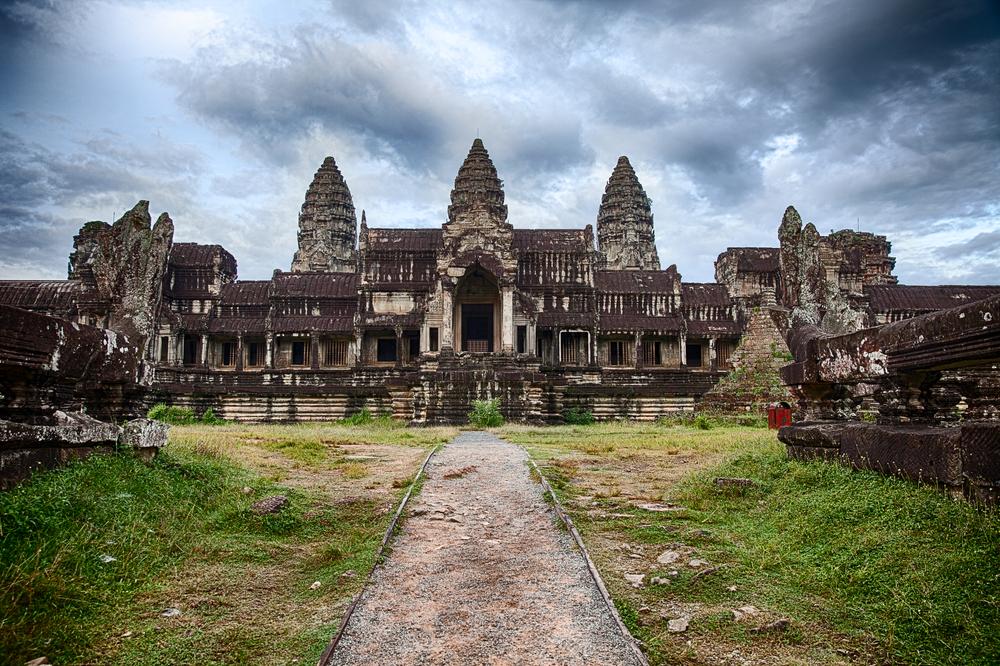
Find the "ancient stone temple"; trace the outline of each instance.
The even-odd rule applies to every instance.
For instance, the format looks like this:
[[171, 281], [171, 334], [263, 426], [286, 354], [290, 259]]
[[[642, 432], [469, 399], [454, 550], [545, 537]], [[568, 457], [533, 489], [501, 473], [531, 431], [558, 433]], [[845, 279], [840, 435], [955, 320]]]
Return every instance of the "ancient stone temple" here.
[[[435, 228], [388, 228], [357, 219], [350, 191], [333, 158], [326, 158], [309, 187], [299, 217], [299, 245], [289, 273], [278, 270], [267, 280], [237, 280], [237, 260], [221, 246], [176, 242], [169, 251], [159, 293], [143, 295], [157, 308], [146, 335], [140, 331], [151, 381], [146, 399], [209, 409], [228, 419], [282, 420], [339, 418], [365, 408], [421, 423], [465, 420], [473, 398], [497, 397], [509, 419], [558, 421], [569, 407], [581, 407], [601, 418], [652, 418], [693, 407], [737, 362], [775, 349], [759, 337], [780, 338], [793, 315], [860, 324], [911, 316], [1000, 290], [986, 287], [905, 287], [896, 285], [885, 237], [846, 231], [822, 238], [790, 208], [781, 227], [781, 248], [731, 248], [718, 257], [715, 283], [685, 283], [674, 265], [661, 269], [655, 245], [651, 205], [627, 157], [618, 160], [596, 213], [597, 233], [591, 223], [568, 229], [530, 229], [509, 218], [502, 181], [482, 141], [476, 138], [456, 176], [443, 226]], [[92, 221], [77, 235], [68, 281], [0, 282], [0, 303], [105, 327], [128, 289], [106, 287], [110, 280], [90, 260], [113, 245], [107, 224]], [[785, 293], [801, 293], [805, 284], [812, 299], [788, 300]]]

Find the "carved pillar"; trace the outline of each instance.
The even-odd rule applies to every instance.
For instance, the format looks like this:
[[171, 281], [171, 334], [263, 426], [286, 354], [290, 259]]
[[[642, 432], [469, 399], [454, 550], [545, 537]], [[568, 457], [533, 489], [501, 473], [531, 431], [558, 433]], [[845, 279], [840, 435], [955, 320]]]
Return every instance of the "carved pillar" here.
[[403, 364], [403, 353], [402, 330], [401, 328], [397, 326], [394, 331], [395, 335], [395, 345], [396, 349], [395, 362], [395, 367], [400, 368]]
[[274, 349], [273, 351], [274, 344], [273, 333], [267, 332], [265, 339], [265, 369], [273, 369], [274, 365]]
[[679, 361], [681, 367], [686, 367], [686, 334], [682, 332], [678, 334], [679, 342]]
[[553, 336], [555, 347], [555, 357], [556, 365], [561, 365], [561, 328], [556, 326], [553, 330]]
[[200, 363], [202, 367], [208, 367], [208, 353], [209, 339], [208, 335], [203, 334], [201, 337], [201, 356]]
[[502, 287], [501, 296], [501, 351], [508, 354], [513, 352], [513, 288], [508, 285]]
[[448, 288], [443, 286], [442, 295], [442, 321], [440, 345], [441, 351], [454, 351], [455, 347], [454, 342], [454, 315], [453, 292]]
[[184, 356], [184, 334], [178, 333], [176, 337], [173, 361], [173, 365], [180, 366], [183, 364]]
[[319, 369], [319, 336], [317, 332], [311, 332], [310, 337], [310, 364], [312, 369], [315, 370]]
[[235, 370], [238, 372], [243, 371], [244, 367], [244, 357], [243, 336], [238, 334], [236, 344], [236, 351]]
[[637, 370], [641, 370], [643, 367], [643, 345], [641, 332], [635, 332], [635, 340], [634, 345], [635, 353], [634, 366]]
[[363, 345], [364, 339], [364, 335], [363, 331], [356, 331], [355, 337], [354, 358], [353, 360], [355, 365], [362, 365], [364, 361], [364, 350]]
[[716, 342], [716, 337], [709, 337], [709, 358], [711, 370], [716, 371], [718, 368], [716, 350], [715, 344]]

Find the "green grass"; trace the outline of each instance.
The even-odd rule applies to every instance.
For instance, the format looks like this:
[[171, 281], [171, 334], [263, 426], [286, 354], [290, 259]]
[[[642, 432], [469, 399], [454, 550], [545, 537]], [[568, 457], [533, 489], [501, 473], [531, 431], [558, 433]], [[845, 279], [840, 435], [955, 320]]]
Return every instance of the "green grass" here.
[[[769, 653], [778, 663], [835, 662], [847, 654], [862, 662], [926, 664], [1000, 664], [1000, 518], [995, 510], [981, 510], [927, 487], [831, 463], [791, 461], [769, 431], [714, 423], [707, 431], [691, 426], [621, 424], [535, 429], [510, 426], [501, 433], [526, 445], [573, 517], [602, 572], [624, 620], [643, 643], [652, 664], [699, 662], [716, 645], [717, 657], [735, 649]], [[690, 472], [659, 490], [658, 499], [685, 507], [680, 512], [656, 513], [635, 508], [635, 502], [652, 500], [640, 490], [656, 470], [672, 465], [682, 469], [698, 459], [716, 461], [706, 469]], [[734, 622], [729, 610], [747, 603], [767, 610], [767, 617], [791, 617], [792, 627], [778, 635], [753, 634], [748, 625]], [[655, 565], [655, 556], [673, 544], [687, 546], [720, 570], [697, 578], [690, 567]], [[629, 570], [663, 575], [672, 568], [680, 571], [670, 585], [633, 589], [621, 580]], [[685, 634], [669, 634], [660, 613], [676, 613], [678, 607], [701, 608]], [[651, 566], [627, 559], [615, 547], [623, 542], [643, 549]], [[719, 489], [715, 477], [753, 478], [753, 487]], [[600, 493], [608, 484], [621, 486], [621, 493]]]
[[[732, 566], [691, 591], [693, 599], [720, 598], [728, 584], [751, 584], [755, 596], [771, 607], [782, 609], [806, 621], [817, 621], [859, 639], [874, 638], [886, 660], [918, 664], [999, 663], [1000, 655], [1000, 520], [994, 511], [979, 511], [965, 502], [952, 500], [931, 488], [823, 462], [804, 463], [788, 460], [780, 451], [745, 455], [686, 482], [674, 498], [691, 509], [689, 519], [718, 537], [700, 546], [710, 560], [731, 562]], [[758, 483], [750, 489], [720, 490], [711, 482], [715, 476], [751, 477]]]
[[[297, 426], [186, 426], [172, 429], [170, 445], [149, 465], [127, 455], [96, 456], [38, 475], [0, 497], [0, 663], [20, 664], [43, 655], [58, 664], [91, 663], [151, 664], [174, 663], [258, 663], [299, 657], [304, 664], [314, 662], [337, 627], [339, 615], [316, 627], [316, 618], [330, 615], [323, 609], [354, 593], [374, 563], [375, 552], [389, 518], [383, 503], [357, 496], [338, 500], [319, 493], [280, 486], [238, 463], [242, 437], [308, 465], [325, 466], [332, 442], [393, 444], [425, 448], [451, 435], [448, 429], [409, 430], [377, 419], [363, 428], [324, 424]], [[291, 504], [276, 515], [258, 516], [249, 510], [250, 503], [270, 494], [288, 495]], [[181, 619], [167, 620], [159, 617], [164, 605], [185, 589], [195, 597]], [[346, 477], [357, 479], [368, 474], [364, 464], [346, 461]], [[255, 612], [250, 622], [232, 616], [236, 607]], [[304, 616], [273, 627], [261, 626], [296, 613]], [[264, 598], [256, 598], [254, 573], [263, 580]], [[314, 579], [323, 583], [318, 593], [308, 589]], [[404, 491], [385, 482], [390, 493], [399, 496]], [[294, 601], [320, 596], [309, 605]], [[127, 640], [118, 639], [126, 630], [132, 633]]]

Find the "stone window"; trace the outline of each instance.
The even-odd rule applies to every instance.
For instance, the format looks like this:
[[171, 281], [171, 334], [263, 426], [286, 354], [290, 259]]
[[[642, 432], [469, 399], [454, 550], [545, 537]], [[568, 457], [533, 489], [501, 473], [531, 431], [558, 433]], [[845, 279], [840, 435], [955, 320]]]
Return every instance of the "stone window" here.
[[306, 362], [306, 342], [301, 340], [296, 340], [292, 342], [291, 349], [291, 365], [296, 366], [304, 366]]
[[649, 366], [659, 366], [664, 364], [663, 360], [663, 346], [661, 340], [648, 340], [643, 343], [643, 364]]
[[161, 363], [165, 363], [168, 361], [169, 349], [169, 336], [160, 336], [159, 360]]
[[612, 366], [624, 366], [628, 364], [627, 344], [625, 340], [610, 340], [608, 343], [608, 348], [607, 365]]
[[329, 367], [348, 366], [348, 341], [345, 339], [327, 339], [323, 341], [323, 353], [322, 357], [324, 366]]
[[418, 356], [420, 352], [419, 345], [419, 334], [413, 334], [408, 337], [409, 344], [408, 347], [408, 359], [414, 359]]
[[395, 338], [378, 338], [376, 342], [376, 362], [395, 362], [397, 357], [396, 352], [396, 342]]
[[246, 365], [249, 367], [259, 367], [263, 366], [264, 356], [264, 345], [259, 342], [251, 342], [246, 345]]
[[436, 327], [430, 327], [429, 330], [429, 351], [433, 352], [437, 352], [439, 347], [438, 328]]
[[516, 331], [516, 353], [526, 353], [527, 329], [527, 325], [518, 325]]
[[220, 365], [223, 367], [234, 367], [236, 364], [236, 342], [223, 342], [221, 345], [221, 354]]

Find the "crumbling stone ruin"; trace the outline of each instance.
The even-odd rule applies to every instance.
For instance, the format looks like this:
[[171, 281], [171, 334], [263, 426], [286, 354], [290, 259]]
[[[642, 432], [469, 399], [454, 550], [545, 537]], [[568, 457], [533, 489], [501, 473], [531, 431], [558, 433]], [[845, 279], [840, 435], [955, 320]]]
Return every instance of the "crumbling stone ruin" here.
[[[0, 488], [7, 488], [40, 467], [51, 467], [94, 452], [128, 448], [148, 458], [167, 441], [165, 425], [137, 418], [120, 427], [116, 422], [143, 409], [146, 390], [153, 384], [152, 368], [142, 360], [150, 354], [148, 343], [160, 311], [163, 277], [171, 249], [173, 226], [166, 213], [151, 227], [147, 201], [142, 201], [113, 225], [97, 222], [88, 223], [77, 236], [69, 270], [72, 280], [56, 283], [5, 283], [6, 304], [0, 304]], [[32, 310], [57, 311], [70, 319]]]
[[[690, 409], [734, 367], [754, 365], [764, 353], [769, 367], [788, 358], [784, 337], [795, 311], [814, 313], [821, 321], [847, 320], [837, 304], [844, 303], [866, 323], [913, 316], [996, 288], [896, 286], [888, 244], [883, 237], [842, 231], [823, 238], [790, 208], [781, 225], [781, 248], [729, 248], [716, 262], [716, 283], [685, 283], [674, 265], [661, 270], [655, 244], [651, 204], [627, 158], [619, 158], [597, 211], [596, 225], [570, 229], [521, 229], [509, 220], [502, 181], [482, 141], [476, 138], [456, 176], [445, 223], [439, 228], [400, 229], [371, 225], [363, 212], [358, 224], [351, 192], [332, 158], [325, 159], [308, 190], [299, 217], [299, 245], [290, 272], [278, 271], [268, 280], [238, 280], [236, 259], [220, 245], [166, 242], [168, 218], [144, 235], [139, 221], [149, 222], [145, 202], [112, 227], [100, 222], [87, 223], [77, 237], [68, 282], [0, 282], [0, 303], [112, 329], [129, 328], [151, 372], [144, 404], [162, 401], [239, 420], [326, 420], [346, 416], [365, 407], [419, 423], [464, 421], [472, 399], [498, 396], [508, 419], [556, 422], [570, 406], [591, 410], [597, 418], [649, 418]], [[128, 255], [144, 249], [134, 275], [106, 263], [112, 245]]]
[[796, 361], [780, 371], [798, 401], [797, 422], [778, 431], [792, 457], [840, 460], [855, 467], [874, 469], [917, 481], [935, 483], [952, 492], [993, 504], [1000, 496], [1000, 294], [979, 301], [848, 334], [831, 335], [810, 324], [792, 330], [789, 337]]

